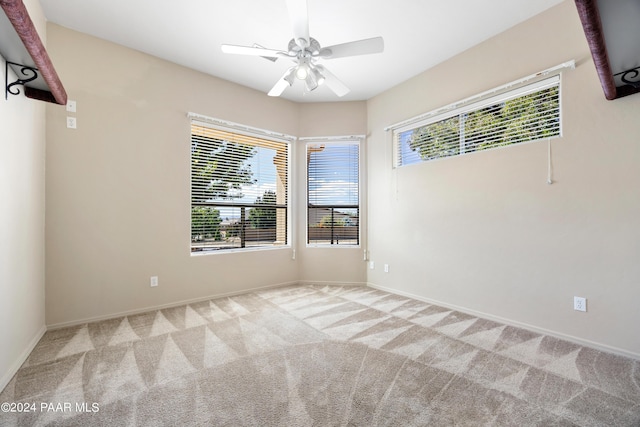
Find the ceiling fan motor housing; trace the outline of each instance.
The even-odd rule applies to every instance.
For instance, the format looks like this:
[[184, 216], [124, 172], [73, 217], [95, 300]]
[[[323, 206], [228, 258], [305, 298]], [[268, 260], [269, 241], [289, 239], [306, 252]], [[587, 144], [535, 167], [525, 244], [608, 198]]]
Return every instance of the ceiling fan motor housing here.
[[[289, 55], [298, 57], [303, 56], [308, 53], [311, 56], [316, 56], [320, 53], [321, 47], [319, 43], [316, 39], [310, 37], [309, 42], [307, 46], [300, 46], [298, 42], [294, 39], [291, 39], [288, 45], [288, 51]], [[303, 38], [299, 40], [304, 40]]]

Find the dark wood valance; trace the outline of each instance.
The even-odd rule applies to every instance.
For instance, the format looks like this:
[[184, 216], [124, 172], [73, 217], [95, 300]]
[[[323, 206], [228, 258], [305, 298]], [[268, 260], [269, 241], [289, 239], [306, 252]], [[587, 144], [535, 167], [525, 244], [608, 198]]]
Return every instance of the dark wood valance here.
[[[613, 70], [609, 56], [609, 50], [614, 46], [608, 46], [605, 36], [605, 28], [609, 28], [612, 33], [619, 28], [613, 26], [621, 26], [626, 25], [613, 19], [603, 21], [599, 3], [608, 7], [617, 2], [610, 2], [611, 5], [593, 0], [575, 0], [576, 6], [594, 62], [606, 99], [611, 100], [640, 92], [640, 71], [638, 67], [629, 69]], [[637, 63], [640, 58], [628, 58], [633, 63]], [[632, 27], [640, 29], [640, 23], [636, 22]], [[628, 27], [622, 27], [619, 31], [628, 32]], [[613, 44], [617, 38], [612, 37], [608, 44]], [[632, 38], [637, 36], [635, 32], [627, 35]]]
[[[7, 67], [11, 67], [21, 80], [21, 74], [29, 69], [35, 69], [36, 75], [33, 79], [25, 78], [24, 89], [26, 97], [64, 105], [67, 101], [67, 95], [60, 79], [56, 72], [44, 46], [22, 0], [0, 0], [0, 5], [6, 16], [0, 16], [0, 52], [7, 62]], [[6, 82], [6, 93], [16, 94], [9, 91], [10, 83]], [[12, 84], [23, 84], [19, 81]]]

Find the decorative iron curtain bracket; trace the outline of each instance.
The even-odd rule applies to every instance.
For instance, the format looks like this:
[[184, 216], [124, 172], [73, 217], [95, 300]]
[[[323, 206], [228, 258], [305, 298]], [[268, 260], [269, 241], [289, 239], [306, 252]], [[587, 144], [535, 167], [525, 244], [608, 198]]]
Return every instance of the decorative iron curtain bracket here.
[[628, 85], [632, 86], [636, 89], [640, 89], [640, 80], [628, 80], [631, 79], [637, 79], [640, 75], [640, 67], [636, 67], [613, 75], [616, 76], [620, 76], [621, 81]]
[[[8, 99], [8, 94], [15, 95], [19, 95], [21, 92], [18, 87], [13, 87], [19, 85], [23, 86], [28, 83], [38, 78], [38, 72], [37, 68], [32, 67], [7, 61], [6, 60], [5, 69], [5, 100]], [[19, 75], [16, 81], [9, 83], [9, 65], [14, 65], [20, 68], [20, 73], [25, 77], [21, 79]]]

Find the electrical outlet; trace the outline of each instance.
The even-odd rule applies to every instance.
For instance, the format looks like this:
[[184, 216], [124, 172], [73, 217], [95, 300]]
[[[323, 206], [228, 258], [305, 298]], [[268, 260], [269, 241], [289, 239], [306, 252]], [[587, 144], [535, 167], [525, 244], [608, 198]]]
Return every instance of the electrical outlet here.
[[574, 310], [579, 311], [586, 312], [587, 310], [587, 302], [586, 298], [574, 296]]
[[388, 264], [384, 264], [384, 272], [387, 273], [389, 272], [389, 266]]
[[370, 261], [369, 264], [369, 268], [373, 270], [375, 266], [374, 263], [374, 261]]
[[72, 100], [67, 100], [66, 109], [66, 111], [71, 112], [76, 112], [76, 101]]
[[75, 117], [73, 117], [67, 116], [66, 120], [67, 126], [67, 128], [74, 129], [78, 128], [77, 127], [77, 122]]
[[150, 279], [150, 286], [153, 287], [157, 287], [158, 285], [158, 276], [151, 276]]

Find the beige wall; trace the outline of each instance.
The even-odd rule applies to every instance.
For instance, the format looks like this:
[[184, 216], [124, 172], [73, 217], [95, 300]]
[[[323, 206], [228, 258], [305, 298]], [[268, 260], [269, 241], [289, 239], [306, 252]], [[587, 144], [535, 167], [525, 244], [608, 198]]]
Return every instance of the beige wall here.
[[[292, 135], [328, 135], [363, 132], [366, 128], [366, 106], [365, 102], [334, 105], [300, 105], [240, 86], [101, 40], [49, 24], [49, 50], [70, 98], [77, 101], [77, 130], [65, 128], [66, 110], [47, 108], [47, 162], [46, 317], [48, 325], [58, 325], [212, 296], [236, 293], [256, 288], [298, 282], [302, 257], [315, 268], [320, 263], [341, 263], [342, 257], [337, 252], [304, 256], [305, 248], [296, 241], [297, 259], [293, 259], [292, 248], [250, 252], [189, 256], [190, 203], [189, 122], [185, 114], [191, 112]], [[317, 268], [303, 278], [321, 282], [342, 280], [365, 282], [362, 266], [343, 263], [340, 269]], [[304, 229], [303, 207], [295, 206], [294, 225], [297, 230]], [[292, 191], [297, 195], [307, 187], [296, 169]], [[159, 276], [159, 287], [150, 289], [148, 280], [153, 275]], [[302, 151], [295, 145], [294, 157]], [[317, 117], [313, 125], [309, 123], [310, 117]]]
[[[0, 322], [3, 326], [0, 330], [0, 391], [7, 384], [45, 331], [44, 302], [44, 286], [45, 256], [44, 252], [45, 196], [45, 108], [43, 103], [19, 95], [0, 100], [0, 127], [1, 131], [0, 158]], [[42, 40], [46, 44], [45, 19], [39, 4], [36, 0], [24, 1]], [[0, 56], [0, 80], [5, 81], [5, 60]], [[15, 74], [10, 70], [10, 77], [15, 78]]]
[[[610, 102], [604, 98], [573, 2], [568, 0], [558, 6], [368, 101], [369, 143], [369, 245], [376, 269], [367, 271], [369, 283], [549, 331], [638, 356], [640, 352], [640, 312], [636, 303], [640, 298], [640, 144], [639, 95]], [[577, 69], [562, 74], [563, 137], [552, 142], [555, 184], [547, 185], [547, 142], [539, 142], [393, 169], [391, 165], [391, 138], [383, 127], [572, 59], [578, 62]], [[581, 313], [572, 310], [573, 295], [588, 298], [588, 313]], [[382, 263], [390, 264], [390, 273], [381, 272]]]

